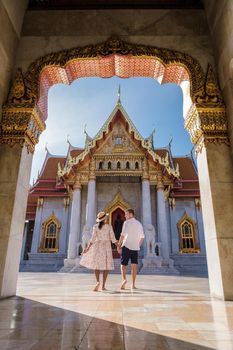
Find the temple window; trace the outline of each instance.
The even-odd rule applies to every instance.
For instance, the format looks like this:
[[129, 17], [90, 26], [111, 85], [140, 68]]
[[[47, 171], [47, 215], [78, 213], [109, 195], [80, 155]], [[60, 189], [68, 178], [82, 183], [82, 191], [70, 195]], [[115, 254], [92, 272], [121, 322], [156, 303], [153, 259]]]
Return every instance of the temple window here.
[[196, 231], [196, 225], [192, 219], [187, 216], [187, 214], [186, 213], [180, 221], [179, 220], [178, 226], [180, 241], [180, 253], [198, 253], [200, 252], [199, 247], [197, 242]]
[[103, 168], [103, 162], [101, 162], [103, 161], [99, 162], [99, 170], [102, 170]]
[[61, 226], [58, 220], [53, 213], [42, 225], [42, 229], [43, 231], [41, 244], [39, 250], [41, 252], [46, 252], [51, 253], [58, 252], [58, 243], [59, 233]]
[[128, 160], [126, 163], [126, 169], [130, 169], [130, 164]]
[[108, 165], [108, 170], [111, 170], [111, 162], [109, 160]]
[[121, 169], [121, 164], [118, 160], [117, 164], [117, 168], [118, 170]]
[[135, 162], [135, 169], [138, 170], [139, 168], [139, 163], [137, 162]]
[[122, 138], [120, 137], [116, 137], [115, 142], [116, 145], [121, 145], [122, 143]]

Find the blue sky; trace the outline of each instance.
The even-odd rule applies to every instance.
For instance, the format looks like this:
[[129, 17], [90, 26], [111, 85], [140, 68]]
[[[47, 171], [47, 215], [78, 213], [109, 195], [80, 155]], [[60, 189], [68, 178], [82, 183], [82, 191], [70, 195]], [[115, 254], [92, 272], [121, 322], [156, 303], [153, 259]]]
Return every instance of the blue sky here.
[[173, 136], [172, 147], [173, 155], [185, 155], [189, 153], [192, 147], [189, 136], [183, 125], [183, 98], [182, 91], [176, 84], [167, 84], [161, 85], [155, 80], [151, 78], [133, 78], [123, 79], [116, 77], [106, 79], [100, 78], [82, 78], [75, 81], [69, 86], [61, 84], [55, 85], [49, 90], [48, 109], [48, 118], [46, 122], [46, 129], [41, 136], [34, 155], [32, 167], [31, 182], [38, 177], [38, 171], [41, 169], [46, 153], [45, 149], [46, 143], [50, 153], [60, 155], [65, 155], [68, 147], [67, 141], [67, 136], [73, 146], [83, 147], [85, 138], [83, 132], [85, 124], [87, 132], [90, 136], [94, 136], [102, 126], [116, 105], [118, 88], [120, 83], [121, 89], [121, 101], [124, 108], [140, 133], [143, 137], [147, 137], [155, 127], [154, 143], [155, 147], [165, 147]]

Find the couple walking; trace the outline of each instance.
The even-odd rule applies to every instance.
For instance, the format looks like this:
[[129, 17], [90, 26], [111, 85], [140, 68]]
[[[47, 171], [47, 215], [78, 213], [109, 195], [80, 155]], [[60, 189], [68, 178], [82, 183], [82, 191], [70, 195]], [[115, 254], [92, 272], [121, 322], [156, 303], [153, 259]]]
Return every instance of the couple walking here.
[[144, 237], [143, 228], [140, 222], [134, 218], [134, 209], [127, 209], [125, 212], [125, 216], [126, 220], [123, 225], [122, 232], [118, 242], [116, 239], [111, 225], [106, 223], [107, 215], [105, 212], [98, 213], [96, 221], [98, 223], [94, 225], [91, 239], [84, 251], [80, 261], [80, 265], [95, 270], [96, 284], [93, 291], [98, 291], [100, 286], [100, 271], [103, 271], [102, 290], [107, 290], [105, 286], [109, 270], [114, 270], [114, 264], [112, 254], [111, 242], [117, 246], [117, 249], [121, 256], [121, 270], [122, 280], [121, 289], [124, 289], [127, 282], [126, 277], [126, 271], [129, 260], [131, 260], [132, 286], [132, 290], [136, 288], [135, 284], [137, 272], [138, 260], [138, 252], [143, 241]]

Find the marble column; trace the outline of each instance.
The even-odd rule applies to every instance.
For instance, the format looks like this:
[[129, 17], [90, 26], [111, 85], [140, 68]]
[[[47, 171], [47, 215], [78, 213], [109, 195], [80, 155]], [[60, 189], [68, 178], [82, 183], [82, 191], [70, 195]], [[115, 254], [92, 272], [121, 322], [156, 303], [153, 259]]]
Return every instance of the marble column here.
[[28, 153], [27, 148], [16, 145], [12, 148], [7, 145], [0, 145], [0, 159], [1, 163], [0, 182], [1, 193], [0, 194], [0, 230], [1, 234], [0, 241], [0, 297], [6, 297], [15, 295], [18, 272], [21, 252], [25, 219], [30, 175], [32, 159], [32, 153]]
[[220, 144], [208, 143], [197, 156], [197, 160], [201, 198], [205, 238], [210, 289], [211, 295], [226, 300], [233, 300], [233, 234], [233, 168], [231, 156], [231, 150], [229, 146], [224, 144]]
[[151, 205], [150, 185], [149, 179], [148, 178], [144, 178], [143, 180], [142, 178], [142, 222], [144, 230], [145, 238], [143, 243], [144, 257], [145, 257], [147, 251], [148, 237], [146, 237], [147, 231], [147, 226], [150, 224], [152, 224]]
[[43, 213], [43, 205], [41, 206], [37, 204], [36, 214], [32, 240], [31, 250], [30, 254], [35, 254], [39, 252], [39, 248], [41, 244], [42, 236], [43, 232], [42, 234]]
[[68, 256], [67, 254], [68, 259], [75, 259], [77, 256], [77, 247], [78, 239], [80, 235], [81, 212], [81, 185], [79, 182], [74, 185], [73, 190], [73, 194], [71, 210], [70, 226], [70, 230], [68, 246]]
[[20, 262], [21, 264], [24, 260], [24, 257], [25, 253], [26, 243], [28, 231], [29, 222], [27, 221], [25, 221], [24, 231], [23, 235], [23, 239], [22, 243], [21, 252]]
[[157, 188], [157, 224], [158, 236], [159, 240], [161, 243], [162, 257], [165, 259], [169, 259], [169, 247], [168, 230], [167, 215], [166, 210], [166, 206], [164, 192], [164, 187], [162, 183], [158, 181]]
[[200, 207], [199, 209], [196, 205], [195, 209], [196, 213], [196, 221], [198, 232], [198, 240], [200, 251], [200, 253], [205, 255], [206, 253], [205, 243], [204, 230], [202, 216], [202, 212]]
[[95, 160], [96, 159], [92, 158], [89, 165], [89, 175], [88, 188], [87, 195], [86, 214], [86, 228], [87, 228], [91, 231], [93, 224], [94, 226], [96, 215], [96, 185], [95, 166]]
[[143, 179], [142, 182], [142, 220], [144, 229], [145, 231], [148, 224], [152, 224], [151, 204], [150, 183], [148, 179], [147, 179]]
[[90, 179], [88, 183], [87, 203], [86, 206], [86, 226], [90, 228], [91, 229], [95, 222], [96, 212], [96, 180], [94, 179]]

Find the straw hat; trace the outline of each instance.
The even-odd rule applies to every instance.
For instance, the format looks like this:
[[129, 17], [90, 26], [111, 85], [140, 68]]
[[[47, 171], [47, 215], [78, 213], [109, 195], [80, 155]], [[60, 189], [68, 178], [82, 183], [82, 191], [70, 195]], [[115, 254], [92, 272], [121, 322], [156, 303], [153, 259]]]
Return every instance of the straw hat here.
[[97, 223], [102, 221], [106, 219], [106, 217], [110, 214], [107, 214], [103, 211], [102, 211], [98, 213], [97, 216], [96, 221]]

